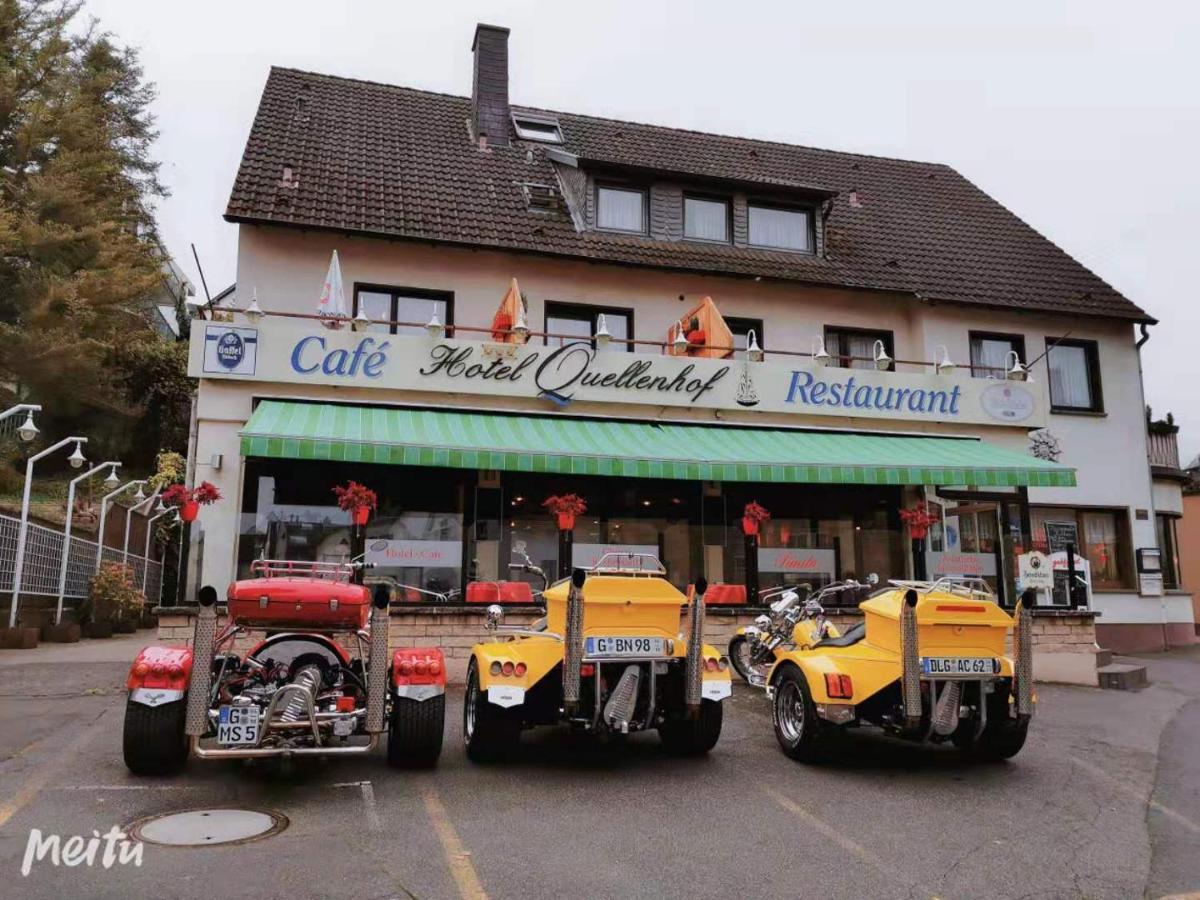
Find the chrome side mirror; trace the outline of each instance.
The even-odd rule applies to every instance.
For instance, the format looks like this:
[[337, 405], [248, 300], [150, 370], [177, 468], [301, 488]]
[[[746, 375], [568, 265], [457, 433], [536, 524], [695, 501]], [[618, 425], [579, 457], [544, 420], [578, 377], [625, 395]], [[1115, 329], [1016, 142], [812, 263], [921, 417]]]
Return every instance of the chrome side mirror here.
[[497, 604], [490, 604], [486, 610], [486, 628], [489, 630], [495, 630], [499, 625], [503, 618], [504, 612], [503, 608]]
[[868, 584], [872, 586], [876, 585], [879, 581], [879, 576], [875, 573], [869, 573], [867, 580]]

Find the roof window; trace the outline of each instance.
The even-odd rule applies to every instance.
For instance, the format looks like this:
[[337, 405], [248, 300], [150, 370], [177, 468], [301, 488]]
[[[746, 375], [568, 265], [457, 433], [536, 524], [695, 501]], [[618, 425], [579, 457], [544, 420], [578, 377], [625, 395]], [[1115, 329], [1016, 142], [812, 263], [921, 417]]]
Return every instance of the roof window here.
[[512, 120], [519, 139], [550, 143], [561, 144], [563, 140], [559, 123], [556, 117], [513, 112]]

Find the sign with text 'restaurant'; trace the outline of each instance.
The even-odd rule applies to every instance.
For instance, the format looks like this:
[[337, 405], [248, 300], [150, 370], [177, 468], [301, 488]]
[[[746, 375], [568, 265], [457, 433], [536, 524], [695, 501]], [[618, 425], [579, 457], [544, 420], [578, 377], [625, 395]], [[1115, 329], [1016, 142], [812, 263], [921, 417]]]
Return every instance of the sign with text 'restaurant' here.
[[[710, 409], [743, 409], [814, 416], [956, 423], [1008, 424], [1031, 428], [1045, 423], [1040, 395], [1018, 383], [949, 375], [819, 367], [807, 359], [754, 362], [624, 352], [613, 345], [600, 351], [584, 340], [559, 346], [499, 344], [452, 339], [305, 328], [286, 322], [265, 320], [255, 328], [209, 323], [193, 329], [189, 373], [192, 377], [492, 396], [542, 398], [553, 408], [578, 403], [610, 403]], [[246, 347], [254, 347], [253, 365], [246, 367]]]

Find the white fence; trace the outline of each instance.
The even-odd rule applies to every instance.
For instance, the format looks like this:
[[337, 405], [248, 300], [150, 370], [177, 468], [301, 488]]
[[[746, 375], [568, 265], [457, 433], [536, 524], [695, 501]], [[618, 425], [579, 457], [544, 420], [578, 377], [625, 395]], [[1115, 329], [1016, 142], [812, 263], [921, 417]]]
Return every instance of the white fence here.
[[[20, 594], [58, 597], [65, 536], [63, 532], [29, 522], [27, 533]], [[97, 542], [71, 536], [63, 594], [66, 598], [81, 599], [87, 595], [89, 581], [97, 570]], [[132, 571], [135, 584], [152, 606], [159, 604], [162, 579], [162, 564], [131, 551], [127, 557], [119, 546], [103, 548], [102, 563], [125, 562]], [[16, 518], [0, 514], [0, 590], [12, 594], [16, 552], [20, 520]]]

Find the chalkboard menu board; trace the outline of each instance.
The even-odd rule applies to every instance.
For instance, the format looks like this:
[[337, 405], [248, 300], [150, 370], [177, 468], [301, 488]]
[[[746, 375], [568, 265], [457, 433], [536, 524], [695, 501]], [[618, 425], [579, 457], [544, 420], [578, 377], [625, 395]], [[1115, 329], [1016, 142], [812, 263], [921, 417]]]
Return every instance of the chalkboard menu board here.
[[1078, 551], [1078, 531], [1076, 522], [1052, 522], [1048, 521], [1043, 524], [1048, 547], [1046, 553], [1066, 552], [1069, 543]]

